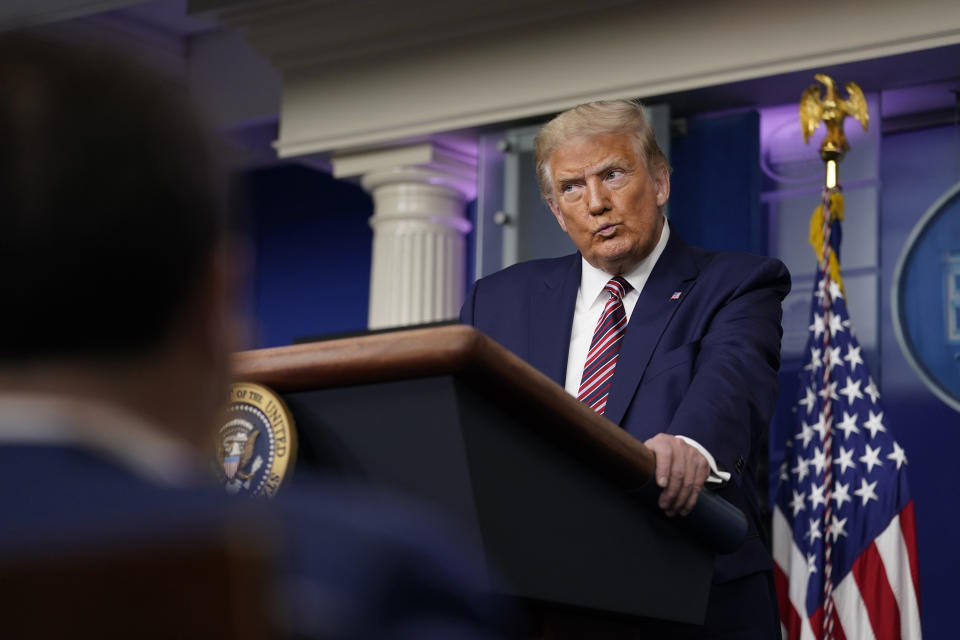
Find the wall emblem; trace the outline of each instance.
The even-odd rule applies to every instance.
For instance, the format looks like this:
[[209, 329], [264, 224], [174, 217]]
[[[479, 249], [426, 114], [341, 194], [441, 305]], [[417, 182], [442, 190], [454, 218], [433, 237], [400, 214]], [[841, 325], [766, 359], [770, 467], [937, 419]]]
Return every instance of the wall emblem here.
[[912, 230], [900, 257], [894, 276], [891, 308], [895, 332], [905, 357], [928, 388], [948, 405], [960, 412], [960, 182], [937, 200]]

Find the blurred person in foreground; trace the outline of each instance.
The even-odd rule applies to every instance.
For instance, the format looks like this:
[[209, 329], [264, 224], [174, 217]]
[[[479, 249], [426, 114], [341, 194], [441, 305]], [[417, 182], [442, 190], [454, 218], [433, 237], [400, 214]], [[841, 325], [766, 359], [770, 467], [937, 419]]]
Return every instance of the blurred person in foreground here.
[[566, 111], [542, 127], [535, 141], [536, 170], [543, 198], [578, 251], [566, 257], [520, 263], [476, 282], [461, 312], [461, 320], [477, 327], [565, 387], [567, 391], [641, 440], [656, 453], [656, 480], [662, 490], [658, 504], [670, 517], [688, 515], [706, 484], [746, 513], [750, 529], [740, 550], [717, 557], [705, 624], [696, 637], [772, 638], [780, 634], [770, 552], [760, 540], [761, 521], [754, 478], [762, 435], [771, 417], [777, 392], [781, 330], [781, 301], [790, 289], [789, 273], [780, 261], [740, 253], [707, 251], [686, 245], [662, 214], [670, 193], [670, 166], [657, 144], [641, 104], [625, 100], [588, 103]]
[[52, 550], [189, 531], [192, 522], [228, 517], [244, 526], [269, 521], [279, 525], [278, 594], [287, 614], [275, 624], [293, 635], [339, 638], [437, 638], [488, 637], [486, 602], [473, 592], [473, 577], [455, 550], [424, 521], [392, 500], [332, 481], [283, 494], [271, 505], [235, 501], [207, 487], [206, 455], [229, 380], [228, 361], [243, 324], [233, 311], [241, 284], [234, 268], [222, 190], [224, 182], [207, 135], [174, 83], [104, 52], [77, 49], [18, 36], [6, 36], [0, 40], [0, 294], [0, 466], [8, 480], [0, 486], [0, 547], [5, 552]]

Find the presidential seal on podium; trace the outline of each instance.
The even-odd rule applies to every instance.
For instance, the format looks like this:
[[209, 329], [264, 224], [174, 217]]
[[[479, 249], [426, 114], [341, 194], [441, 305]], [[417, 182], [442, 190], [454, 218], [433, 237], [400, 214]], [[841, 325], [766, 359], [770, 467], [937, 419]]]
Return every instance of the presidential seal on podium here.
[[261, 385], [250, 383], [235, 383], [230, 386], [230, 402], [216, 434], [215, 443], [218, 463], [215, 467], [216, 475], [229, 494], [273, 497], [292, 471], [296, 450], [296, 435], [294, 423], [288, 408], [279, 395]]

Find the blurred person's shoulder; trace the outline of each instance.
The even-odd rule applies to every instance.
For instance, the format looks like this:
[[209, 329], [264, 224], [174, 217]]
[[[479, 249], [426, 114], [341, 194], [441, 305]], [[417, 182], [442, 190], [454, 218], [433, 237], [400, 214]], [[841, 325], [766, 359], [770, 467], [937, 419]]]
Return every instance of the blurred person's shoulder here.
[[282, 520], [284, 563], [282, 592], [288, 612], [287, 620], [296, 635], [344, 637], [475, 638], [499, 637], [504, 628], [506, 611], [502, 599], [493, 595], [483, 559], [476, 550], [465, 547], [457, 527], [426, 505], [389, 491], [335, 477], [299, 473], [294, 483], [282, 489], [270, 503], [271, 511]]
[[499, 638], [505, 622], [501, 600], [491, 595], [486, 577], [469, 551], [459, 544], [457, 530], [427, 507], [388, 492], [334, 477], [308, 477], [299, 473], [296, 485], [283, 487], [274, 499], [229, 496], [213, 484], [163, 485], [133, 472], [97, 451], [69, 445], [0, 445], [0, 465], [16, 461], [16, 471], [33, 482], [0, 488], [0, 509], [4, 510], [5, 525], [0, 532], [0, 559], [15, 557], [63, 557], [87, 553], [207, 540], [236, 532], [240, 541], [257, 543], [274, 563], [269, 586], [281, 630], [294, 637], [351, 638]]

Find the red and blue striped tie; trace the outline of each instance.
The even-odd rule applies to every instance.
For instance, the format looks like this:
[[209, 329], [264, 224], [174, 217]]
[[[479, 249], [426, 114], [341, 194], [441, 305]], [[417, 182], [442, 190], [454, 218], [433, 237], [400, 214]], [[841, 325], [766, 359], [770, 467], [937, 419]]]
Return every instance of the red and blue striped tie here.
[[594, 332], [585, 364], [577, 398], [602, 415], [605, 410], [614, 371], [618, 358], [621, 342], [627, 326], [627, 322], [622, 297], [633, 287], [620, 276], [615, 276], [603, 288], [610, 296], [605, 306]]

